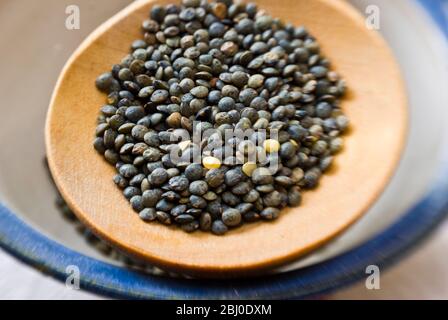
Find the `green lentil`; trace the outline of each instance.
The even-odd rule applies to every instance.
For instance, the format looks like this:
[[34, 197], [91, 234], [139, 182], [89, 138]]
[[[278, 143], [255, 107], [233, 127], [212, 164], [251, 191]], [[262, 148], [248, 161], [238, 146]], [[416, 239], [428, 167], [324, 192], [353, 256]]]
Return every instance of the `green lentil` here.
[[[255, 4], [235, 3], [231, 0], [208, 1], [194, 0], [183, 0], [181, 5], [153, 6], [147, 19], [142, 23], [143, 37], [131, 43], [131, 52], [109, 72], [101, 74], [95, 82], [98, 89], [107, 94], [106, 104], [100, 108], [93, 146], [110, 163], [115, 165], [118, 173], [113, 179], [142, 220], [177, 225], [188, 233], [198, 229], [220, 235], [244, 222], [276, 219], [284, 206], [298, 206], [301, 202], [302, 190], [316, 188], [322, 174], [331, 167], [334, 155], [343, 149], [342, 134], [349, 130], [349, 120], [341, 110], [340, 101], [346, 90], [345, 81], [329, 67], [329, 61], [321, 54], [319, 44], [305, 28], [288, 25], [258, 10]], [[217, 133], [200, 141], [179, 142], [178, 135], [189, 134], [196, 130], [204, 133], [209, 129], [218, 129]], [[224, 139], [224, 134], [227, 129], [254, 130], [250, 141], [238, 138]], [[191, 158], [198, 152], [201, 157], [200, 162], [190, 163]], [[267, 168], [271, 161], [278, 161], [278, 168]], [[180, 162], [171, 157], [175, 152], [179, 152]]]

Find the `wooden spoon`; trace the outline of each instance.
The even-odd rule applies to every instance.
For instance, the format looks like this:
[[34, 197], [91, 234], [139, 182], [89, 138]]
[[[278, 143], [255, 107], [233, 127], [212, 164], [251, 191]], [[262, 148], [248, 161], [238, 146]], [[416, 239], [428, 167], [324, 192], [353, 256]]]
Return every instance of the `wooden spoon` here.
[[134, 2], [102, 25], [87, 38], [72, 56], [63, 70], [54, 92], [48, 114], [46, 128], [46, 143], [48, 159], [53, 176], [62, 194], [77, 216], [100, 237], [127, 253], [164, 268], [200, 276], [211, 277], [250, 274], [289, 262], [321, 245], [341, 232], [363, 214], [381, 193], [395, 169], [404, 144], [407, 120], [406, 95], [399, 69], [390, 50], [378, 33], [367, 28], [363, 17], [346, 2], [331, 0], [258, 0], [258, 5], [273, 16], [296, 25], [305, 25], [321, 44], [323, 52], [333, 63], [333, 68], [346, 79], [350, 93], [343, 103], [343, 108], [351, 121], [351, 132], [345, 139], [346, 144], [343, 152], [337, 156], [335, 168], [324, 176], [318, 190], [305, 192], [303, 204], [298, 208], [282, 210], [279, 220], [245, 225], [221, 237], [202, 232], [188, 234], [176, 228], [154, 223], [143, 223], [111, 180], [116, 170], [95, 152], [92, 145], [99, 107], [105, 103], [105, 96], [96, 89], [94, 83], [97, 76], [107, 71], [126, 54], [132, 41], [141, 37], [140, 26], [153, 4], [168, 4], [173, 0], [148, 0]]

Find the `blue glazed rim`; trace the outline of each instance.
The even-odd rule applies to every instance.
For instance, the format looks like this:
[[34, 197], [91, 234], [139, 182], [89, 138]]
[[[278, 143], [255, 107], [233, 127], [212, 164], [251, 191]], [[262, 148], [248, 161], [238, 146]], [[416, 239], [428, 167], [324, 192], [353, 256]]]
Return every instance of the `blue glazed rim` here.
[[[296, 298], [306, 298], [326, 293], [364, 278], [366, 266], [374, 264], [382, 269], [394, 263], [434, 229], [446, 217], [448, 210], [448, 149], [442, 160], [442, 169], [430, 192], [399, 220], [383, 232], [367, 242], [348, 252], [326, 261], [303, 269], [263, 277], [263, 282], [258, 279], [232, 280], [221, 281], [174, 279], [151, 276], [116, 266], [91, 258], [67, 248], [43, 235], [28, 225], [7, 208], [0, 204], [0, 246], [8, 252], [45, 273], [64, 281], [66, 277], [65, 268], [70, 265], [79, 266], [81, 274], [81, 288], [116, 298], [165, 299], [219, 299]], [[446, 0], [417, 0], [430, 14], [448, 38], [447, 20], [443, 13], [442, 4]]]

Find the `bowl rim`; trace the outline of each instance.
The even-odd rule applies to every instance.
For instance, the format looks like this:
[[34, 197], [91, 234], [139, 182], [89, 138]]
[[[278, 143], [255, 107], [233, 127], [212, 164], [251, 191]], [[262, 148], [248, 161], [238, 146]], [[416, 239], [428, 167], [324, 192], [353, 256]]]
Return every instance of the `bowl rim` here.
[[[411, 249], [423, 240], [448, 214], [448, 180], [443, 178], [448, 176], [448, 148], [442, 156], [440, 173], [429, 192], [397, 221], [381, 233], [359, 246], [338, 256], [312, 266], [279, 274], [264, 276], [262, 283], [257, 278], [229, 280], [200, 280], [174, 279], [144, 274], [117, 266], [92, 258], [68, 248], [51, 239], [34, 229], [6, 207], [0, 203], [0, 247], [26, 263], [64, 282], [67, 276], [66, 266], [77, 265], [81, 272], [81, 288], [94, 292], [116, 298], [155, 299], [217, 299], [296, 298], [310, 297], [326, 293], [364, 278], [366, 266], [374, 264], [382, 270], [396, 262]], [[448, 31], [446, 27], [446, 19], [443, 15], [442, 6], [448, 2], [440, 1], [414, 0], [432, 16], [432, 22], [438, 26], [448, 39]], [[405, 229], [406, 237], [401, 236]]]

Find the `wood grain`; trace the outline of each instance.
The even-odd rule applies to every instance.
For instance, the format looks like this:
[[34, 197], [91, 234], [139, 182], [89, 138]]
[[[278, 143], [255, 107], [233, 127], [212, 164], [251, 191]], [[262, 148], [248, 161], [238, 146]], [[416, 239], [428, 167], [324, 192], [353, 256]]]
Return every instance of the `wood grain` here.
[[96, 77], [106, 71], [126, 54], [132, 41], [140, 37], [140, 26], [153, 4], [171, 2], [160, 0], [144, 0], [135, 2], [102, 25], [88, 37], [72, 56], [63, 70], [54, 92], [47, 117], [46, 132], [46, 147], [51, 171], [61, 192], [78, 217], [102, 238], [125, 251], [159, 266], [204, 277], [229, 276], [259, 272], [290, 261], [321, 245], [344, 230], [365, 212], [383, 190], [398, 163], [404, 143], [407, 123], [406, 95], [399, 69], [387, 45], [377, 32], [366, 29], [363, 17], [345, 2], [337, 0], [297, 0], [257, 1], [258, 5], [273, 15], [296, 25], [305, 25], [321, 44], [324, 54], [333, 62], [333, 68], [346, 79], [350, 91], [342, 106], [352, 123], [350, 134], [345, 137], [346, 147], [336, 158], [335, 168], [323, 178], [317, 191], [305, 192], [303, 204], [298, 208], [284, 210], [279, 219], [271, 223], [256, 223], [233, 230], [223, 237], [200, 232], [189, 234], [173, 227], [167, 227], [156, 223], [148, 224], [142, 222], [112, 181], [115, 169], [103, 160], [92, 147], [96, 118], [106, 97], [95, 89], [94, 82]]

